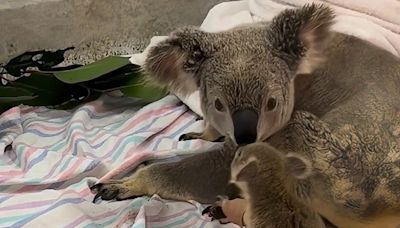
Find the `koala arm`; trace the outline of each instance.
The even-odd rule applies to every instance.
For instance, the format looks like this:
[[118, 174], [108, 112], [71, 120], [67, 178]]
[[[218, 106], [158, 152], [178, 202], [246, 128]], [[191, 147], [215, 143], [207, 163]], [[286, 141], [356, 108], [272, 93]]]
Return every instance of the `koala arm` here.
[[195, 139], [200, 139], [213, 142], [222, 141], [223, 137], [224, 138], [211, 124], [207, 123], [206, 122], [203, 132], [198, 133], [196, 132], [192, 132], [184, 134], [181, 135], [179, 139], [181, 141], [183, 141]]
[[139, 170], [130, 177], [122, 180], [115, 180], [104, 183], [100, 183], [90, 187], [96, 194], [94, 201], [100, 197], [105, 200], [122, 200], [142, 196], [149, 196], [156, 194], [166, 199], [183, 200], [191, 199], [203, 203], [210, 203], [215, 202], [217, 195], [233, 195], [237, 194], [238, 189], [228, 185], [230, 177], [230, 165], [235, 153], [235, 149], [225, 144], [223, 147], [213, 148], [205, 152], [201, 152], [176, 162], [153, 164], [145, 167]]

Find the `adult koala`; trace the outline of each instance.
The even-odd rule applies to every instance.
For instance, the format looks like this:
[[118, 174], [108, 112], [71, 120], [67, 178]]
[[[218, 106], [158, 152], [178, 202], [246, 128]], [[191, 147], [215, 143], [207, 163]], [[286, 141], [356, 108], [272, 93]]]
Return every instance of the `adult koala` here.
[[342, 34], [337, 34], [329, 30], [334, 18], [332, 11], [327, 7], [311, 4], [298, 9], [285, 10], [270, 23], [261, 23], [243, 26], [221, 33], [208, 33], [192, 28], [182, 29], [172, 34], [170, 38], [152, 49], [146, 62], [145, 69], [151, 76], [150, 80], [173, 90], [188, 93], [200, 88], [202, 107], [208, 127], [202, 135], [191, 134], [182, 138], [201, 138], [213, 141], [222, 135], [232, 144], [225, 144], [224, 148], [197, 154], [174, 163], [150, 165], [140, 170], [127, 179], [97, 184], [92, 187], [99, 197], [108, 200], [114, 199], [121, 200], [137, 196], [157, 194], [165, 198], [181, 200], [193, 199], [203, 203], [212, 203], [218, 195], [232, 195], [236, 189], [229, 185], [231, 162], [238, 144], [265, 141], [283, 153], [299, 154], [312, 162], [312, 174], [304, 180], [301, 196], [312, 195], [311, 204], [318, 213], [340, 227], [394, 227], [400, 223], [400, 78], [400, 60], [391, 54], [363, 40]]

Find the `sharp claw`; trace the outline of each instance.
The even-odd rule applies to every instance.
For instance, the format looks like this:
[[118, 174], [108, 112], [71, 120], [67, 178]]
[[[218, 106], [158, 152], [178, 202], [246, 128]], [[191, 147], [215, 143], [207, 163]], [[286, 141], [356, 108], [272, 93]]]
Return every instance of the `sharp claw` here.
[[193, 139], [193, 137], [192, 137], [187, 134], [183, 134], [179, 137], [179, 141], [185, 141]]
[[95, 203], [96, 203], [96, 202], [100, 197], [101, 199], [101, 193], [97, 193], [94, 198], [92, 202]]
[[184, 141], [186, 136], [186, 134], [182, 134], [179, 138], [178, 140], [180, 141]]
[[212, 206], [210, 206], [206, 207], [202, 212], [202, 215], [207, 214], [209, 213]]

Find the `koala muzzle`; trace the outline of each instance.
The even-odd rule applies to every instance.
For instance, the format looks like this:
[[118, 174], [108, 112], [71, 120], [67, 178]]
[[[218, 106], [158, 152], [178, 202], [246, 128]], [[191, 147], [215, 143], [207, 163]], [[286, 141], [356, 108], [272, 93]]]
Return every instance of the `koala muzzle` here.
[[247, 109], [243, 110], [240, 110], [235, 112], [232, 116], [233, 123], [234, 127], [234, 133], [235, 139], [238, 144], [247, 144], [255, 142], [257, 137], [257, 133], [258, 115], [255, 111]]

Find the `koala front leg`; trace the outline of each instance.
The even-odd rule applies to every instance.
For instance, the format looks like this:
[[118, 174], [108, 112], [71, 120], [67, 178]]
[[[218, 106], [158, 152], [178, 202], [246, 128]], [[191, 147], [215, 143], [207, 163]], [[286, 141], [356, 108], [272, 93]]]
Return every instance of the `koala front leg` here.
[[145, 167], [135, 173], [130, 177], [126, 179], [118, 181], [111, 181], [107, 183], [100, 183], [93, 186], [90, 189], [96, 193], [95, 199], [100, 198], [107, 200], [122, 200], [140, 196], [157, 194], [166, 199], [183, 200], [195, 200], [202, 203], [213, 203], [218, 195], [230, 195], [238, 193], [238, 189], [232, 189], [232, 186], [228, 184], [230, 177], [230, 165], [236, 149], [226, 145], [222, 148], [220, 147], [185, 158], [177, 162], [153, 164]]
[[224, 137], [213, 127], [208, 123], [207, 124], [206, 122], [204, 131], [200, 133], [196, 132], [192, 132], [184, 134], [181, 135], [179, 139], [181, 141], [196, 139], [202, 139], [208, 141], [215, 142], [219, 142], [223, 141]]

